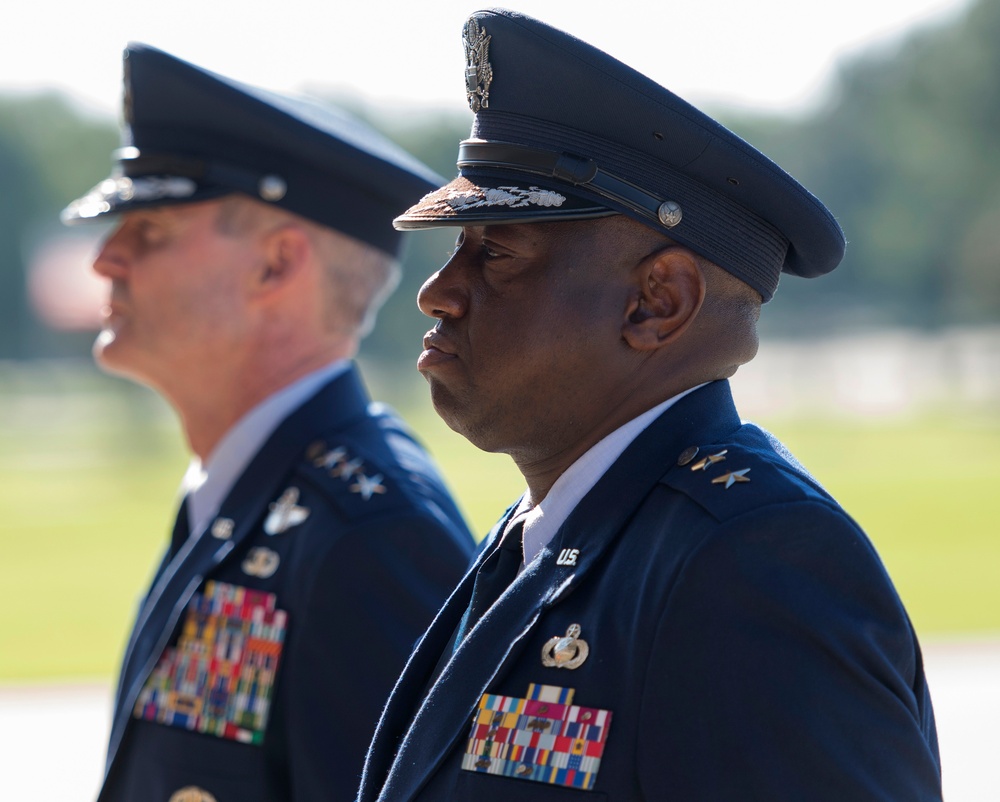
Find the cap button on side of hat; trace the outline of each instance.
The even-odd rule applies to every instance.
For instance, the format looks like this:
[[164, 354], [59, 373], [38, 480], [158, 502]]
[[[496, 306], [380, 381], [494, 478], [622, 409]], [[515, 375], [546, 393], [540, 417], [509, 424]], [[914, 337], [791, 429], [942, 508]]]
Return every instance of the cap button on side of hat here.
[[680, 205], [673, 201], [664, 201], [658, 208], [657, 215], [661, 223], [668, 228], [672, 228], [680, 223], [682, 219], [682, 211]]
[[287, 184], [280, 176], [274, 175], [266, 175], [260, 179], [258, 186], [258, 192], [260, 197], [265, 201], [274, 202], [281, 200], [287, 192]]

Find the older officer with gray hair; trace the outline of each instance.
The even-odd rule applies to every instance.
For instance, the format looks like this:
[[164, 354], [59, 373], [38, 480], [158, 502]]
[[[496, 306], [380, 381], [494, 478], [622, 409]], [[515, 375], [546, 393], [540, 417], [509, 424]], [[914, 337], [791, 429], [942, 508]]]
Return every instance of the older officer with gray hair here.
[[193, 455], [170, 545], [140, 607], [121, 670], [101, 802], [232, 802], [352, 799], [378, 713], [414, 643], [469, 563], [473, 541], [428, 456], [392, 411], [370, 403], [352, 358], [396, 278], [400, 236], [391, 227], [392, 215], [433, 186], [437, 176], [412, 157], [352, 117], [310, 101], [280, 96], [218, 76], [144, 44], [131, 44], [125, 52], [125, 141], [112, 176], [64, 211], [67, 223], [110, 217], [116, 222], [93, 266], [112, 286], [105, 323], [94, 350], [101, 367], [154, 388], [175, 408]]
[[764, 155], [664, 88], [584, 42], [529, 17], [500, 9], [474, 14], [464, 28], [466, 89], [475, 117], [472, 136], [459, 147], [459, 177], [396, 218], [401, 230], [453, 226], [458, 232], [455, 253], [420, 291], [419, 305], [435, 322], [418, 363], [440, 416], [480, 448], [512, 455], [528, 489], [501, 518], [478, 561], [423, 638], [388, 702], [367, 760], [359, 802], [539, 800], [830, 800], [940, 800], [940, 770], [933, 715], [916, 635], [879, 558], [860, 527], [771, 435], [739, 419], [726, 380], [757, 353], [757, 318], [783, 273], [814, 278], [837, 267], [845, 242], [836, 220], [820, 202]]

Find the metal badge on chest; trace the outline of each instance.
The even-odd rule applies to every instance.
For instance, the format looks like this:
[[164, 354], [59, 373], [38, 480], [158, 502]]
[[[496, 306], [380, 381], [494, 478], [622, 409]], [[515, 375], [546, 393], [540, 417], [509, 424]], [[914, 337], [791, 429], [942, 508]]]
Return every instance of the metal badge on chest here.
[[568, 627], [565, 636], [559, 637], [554, 637], [547, 641], [543, 647], [541, 660], [543, 666], [574, 670], [585, 662], [589, 654], [589, 644], [584, 640], [580, 639], [581, 629], [580, 625], [574, 623]]

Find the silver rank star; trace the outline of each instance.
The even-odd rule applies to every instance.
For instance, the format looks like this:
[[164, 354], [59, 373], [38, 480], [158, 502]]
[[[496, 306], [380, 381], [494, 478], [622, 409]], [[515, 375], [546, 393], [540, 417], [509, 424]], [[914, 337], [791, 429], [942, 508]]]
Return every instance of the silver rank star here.
[[752, 480], [745, 475], [750, 472], [750, 468], [729, 472], [712, 479], [712, 484], [722, 484], [727, 490], [736, 483], [748, 483]]
[[355, 459], [348, 461], [342, 461], [330, 471], [330, 475], [334, 477], [338, 477], [345, 481], [359, 473], [363, 463], [363, 459]]
[[332, 469], [341, 462], [345, 460], [347, 456], [347, 450], [343, 448], [336, 448], [330, 450], [323, 454], [321, 454], [314, 459], [314, 466], [321, 467], [327, 469]]
[[289, 487], [276, 502], [269, 504], [270, 513], [265, 520], [263, 528], [266, 534], [273, 536], [284, 532], [288, 529], [301, 523], [307, 519], [310, 513], [308, 508], [297, 506], [300, 490], [295, 487]]
[[374, 494], [385, 494], [386, 490], [385, 486], [381, 484], [383, 477], [380, 473], [370, 477], [360, 473], [356, 478], [356, 483], [350, 486], [350, 492], [359, 493], [365, 501], [370, 500]]

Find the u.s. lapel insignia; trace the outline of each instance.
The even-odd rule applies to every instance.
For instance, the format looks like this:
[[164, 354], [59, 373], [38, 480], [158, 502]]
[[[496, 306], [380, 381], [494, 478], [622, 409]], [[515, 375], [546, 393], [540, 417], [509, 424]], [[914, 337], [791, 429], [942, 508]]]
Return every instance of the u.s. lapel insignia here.
[[475, 19], [469, 18], [462, 33], [466, 59], [465, 73], [467, 97], [471, 110], [476, 114], [481, 108], [488, 108], [489, 88], [493, 77], [492, 68], [489, 62], [489, 46], [491, 38], [487, 33], [485, 27], [480, 28]]
[[707, 456], [690, 466], [690, 471], [704, 471], [709, 467], [717, 463], [725, 460], [725, 455], [729, 452], [725, 449], [717, 453]]
[[580, 554], [580, 550], [576, 548], [562, 548], [557, 558], [556, 564], [562, 566], [576, 566]]
[[745, 475], [752, 469], [748, 468], [729, 472], [712, 479], [712, 484], [723, 484], [725, 489], [728, 489], [736, 483], [748, 483], [752, 480]]
[[483, 695], [476, 710], [461, 767], [465, 770], [588, 790], [594, 787], [608, 735], [612, 714], [609, 710], [572, 705], [574, 689], [532, 683], [525, 698], [511, 697], [489, 694]]
[[235, 522], [229, 518], [220, 517], [215, 519], [210, 529], [211, 537], [222, 540], [227, 540], [231, 538], [235, 527]]
[[270, 512], [265, 521], [263, 526], [265, 533], [272, 536], [283, 533], [290, 528], [304, 522], [309, 516], [310, 512], [308, 508], [297, 505], [300, 492], [297, 487], [288, 487], [278, 500], [269, 505]]
[[386, 494], [386, 487], [381, 483], [383, 479], [382, 474], [377, 474], [371, 477], [362, 474], [358, 474], [356, 483], [351, 485], [349, 489], [352, 493], [357, 493], [361, 495], [363, 500], [367, 501], [371, 499], [374, 494]]
[[569, 669], [576, 669], [585, 662], [589, 654], [589, 646], [587, 642], [579, 638], [581, 631], [580, 625], [574, 623], [568, 627], [565, 636], [552, 638], [545, 643], [542, 650], [542, 666]]
[[242, 569], [247, 575], [265, 579], [271, 577], [276, 571], [280, 563], [280, 556], [274, 551], [265, 547], [253, 547], [242, 562]]

